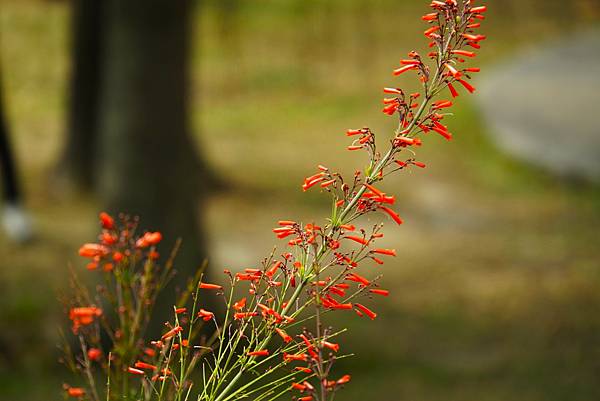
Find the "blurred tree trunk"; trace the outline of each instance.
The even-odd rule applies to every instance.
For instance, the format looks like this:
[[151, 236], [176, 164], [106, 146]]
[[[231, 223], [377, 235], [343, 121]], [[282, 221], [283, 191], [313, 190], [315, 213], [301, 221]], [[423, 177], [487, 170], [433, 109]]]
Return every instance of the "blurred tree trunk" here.
[[3, 196], [3, 200], [11, 204], [17, 204], [20, 200], [19, 188], [17, 180], [17, 175], [11, 145], [9, 138], [8, 125], [5, 113], [3, 99], [3, 94], [1, 82], [1, 73], [0, 76], [0, 167], [2, 174]]
[[105, 2], [96, 0], [72, 0], [71, 41], [71, 77], [69, 85], [69, 98], [66, 140], [58, 172], [61, 177], [73, 188], [80, 191], [88, 191], [94, 188], [94, 162], [98, 140], [98, 107], [100, 96], [102, 69], [103, 10]]
[[[113, 213], [119, 211], [141, 216], [141, 229], [160, 230], [165, 238], [162, 248], [164, 257], [179, 236], [183, 239], [183, 245], [176, 259], [176, 267], [179, 272], [175, 284], [180, 286], [200, 265], [205, 255], [199, 221], [202, 196], [208, 186], [204, 181], [205, 170], [198, 160], [188, 126], [188, 63], [189, 57], [191, 4], [190, 0], [108, 0], [106, 4], [106, 31], [103, 91], [100, 110], [101, 132], [96, 166], [98, 175], [98, 192], [103, 204]], [[159, 314], [159, 321], [163, 321], [175, 301], [171, 289], [167, 289], [163, 310]]]

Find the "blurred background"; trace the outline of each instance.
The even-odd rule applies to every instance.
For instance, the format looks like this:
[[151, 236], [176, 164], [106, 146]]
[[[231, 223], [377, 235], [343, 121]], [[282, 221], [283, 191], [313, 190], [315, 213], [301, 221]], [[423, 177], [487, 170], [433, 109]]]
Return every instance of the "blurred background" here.
[[[426, 46], [421, 15], [428, 11], [427, 0], [317, 0], [93, 1], [0, 0], [0, 78], [2, 85], [1, 131], [10, 136], [19, 190], [6, 192], [3, 203], [5, 231], [0, 234], [0, 400], [60, 399], [60, 384], [71, 379], [57, 363], [58, 327], [64, 322], [57, 294], [66, 288], [68, 266], [85, 273], [84, 262], [76, 255], [79, 244], [96, 239], [98, 210], [120, 210], [141, 214], [145, 225], [185, 242], [177, 267], [187, 275], [207, 256], [215, 276], [224, 268], [239, 269], [256, 265], [276, 244], [270, 230], [277, 219], [317, 219], [328, 214], [328, 196], [300, 191], [301, 182], [320, 162], [348, 174], [364, 163], [364, 156], [345, 151], [345, 129], [368, 125], [381, 136], [393, 129], [393, 121], [380, 113], [382, 86], [414, 87], [409, 77], [392, 78], [391, 71], [408, 51]], [[475, 96], [460, 95], [449, 126], [456, 138], [449, 143], [431, 136], [417, 154], [429, 167], [398, 175], [387, 182], [384, 190], [397, 195], [404, 226], [387, 225], [385, 245], [398, 249], [398, 258], [380, 268], [392, 296], [380, 302], [374, 323], [346, 317], [334, 323], [351, 329], [340, 341], [358, 356], [340, 362], [340, 372], [352, 372], [353, 380], [339, 400], [587, 400], [600, 399], [600, 130], [596, 121], [600, 92], [600, 0], [492, 0], [481, 32], [489, 35], [474, 64], [482, 67]]]

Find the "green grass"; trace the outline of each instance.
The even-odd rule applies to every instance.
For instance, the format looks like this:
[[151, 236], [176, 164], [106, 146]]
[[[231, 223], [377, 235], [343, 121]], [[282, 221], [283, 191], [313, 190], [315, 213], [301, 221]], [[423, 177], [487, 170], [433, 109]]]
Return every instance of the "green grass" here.
[[[432, 134], [417, 155], [429, 168], [400, 175], [386, 184], [386, 190], [398, 194], [405, 226], [386, 228], [386, 244], [397, 248], [400, 256], [380, 269], [392, 296], [381, 301], [379, 318], [372, 323], [351, 316], [339, 317], [334, 324], [352, 329], [341, 339], [344, 349], [358, 355], [340, 363], [339, 373], [352, 372], [353, 380], [339, 400], [528, 400], [589, 400], [598, 398], [597, 372], [600, 293], [597, 234], [600, 223], [600, 191], [594, 185], [568, 183], [498, 152], [488, 139], [487, 129], [470, 97], [461, 96], [455, 117], [448, 121], [456, 139], [449, 143]], [[215, 0], [198, 11], [193, 71], [193, 122], [200, 148], [218, 173], [228, 181], [230, 190], [215, 197], [206, 208], [212, 264], [216, 269], [248, 267], [269, 252], [274, 241], [269, 228], [277, 218], [315, 219], [327, 212], [327, 200], [317, 193], [304, 194], [298, 189], [303, 178], [320, 162], [349, 173], [363, 162], [363, 156], [344, 151], [346, 128], [369, 125], [382, 137], [392, 129], [392, 122], [380, 113], [380, 88], [394, 82], [389, 71], [406, 52], [424, 43], [419, 33], [426, 1], [314, 1], [243, 1], [242, 15], [221, 34]], [[49, 177], [61, 147], [68, 63], [67, 5], [63, 2], [5, 0], [0, 15], [0, 50], [5, 91], [16, 147], [40, 238], [32, 245], [19, 248], [0, 240], [0, 291], [0, 344], [10, 344], [20, 369], [9, 371], [9, 363], [0, 359], [0, 400], [58, 398], [60, 383], [71, 379], [54, 365], [56, 330], [61, 312], [55, 293], [66, 286], [67, 263], [82, 266], [75, 253], [79, 243], [93, 239], [96, 202], [67, 195]], [[598, 7], [592, 1], [503, 1], [490, 4], [488, 40], [479, 57], [485, 74], [487, 67], [510, 58], [516, 52], [598, 20]]]

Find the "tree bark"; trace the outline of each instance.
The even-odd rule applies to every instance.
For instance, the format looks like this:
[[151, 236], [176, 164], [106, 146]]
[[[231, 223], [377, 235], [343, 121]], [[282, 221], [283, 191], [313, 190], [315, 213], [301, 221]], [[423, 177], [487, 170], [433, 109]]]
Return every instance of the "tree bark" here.
[[94, 186], [94, 163], [98, 141], [98, 109], [101, 87], [103, 51], [102, 41], [103, 35], [104, 7], [105, 1], [91, 0], [72, 0], [71, 45], [71, 76], [69, 84], [69, 96], [66, 139], [62, 157], [59, 163], [58, 175], [65, 180], [68, 186], [79, 191], [91, 191]]
[[[103, 95], [100, 110], [101, 131], [99, 147], [101, 152], [97, 161], [98, 185], [97, 189], [103, 204], [112, 212], [123, 212], [141, 217], [141, 229], [160, 230], [165, 238], [162, 248], [165, 255], [179, 236], [184, 240], [176, 261], [179, 273], [174, 285], [180, 287], [202, 262], [206, 254], [202, 244], [200, 213], [204, 189], [197, 191], [203, 183], [204, 170], [199, 163], [188, 127], [188, 70], [191, 6], [190, 0], [107, 0], [107, 8]], [[172, 307], [174, 297], [170, 295], [165, 297], [164, 307], [159, 313], [159, 319], [165, 319]]]

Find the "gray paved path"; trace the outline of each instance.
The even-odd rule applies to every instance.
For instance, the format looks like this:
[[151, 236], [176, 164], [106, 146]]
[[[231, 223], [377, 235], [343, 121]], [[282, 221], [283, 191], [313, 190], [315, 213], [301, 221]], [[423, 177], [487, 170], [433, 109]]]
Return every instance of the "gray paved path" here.
[[495, 142], [503, 149], [516, 156], [565, 176], [579, 176], [600, 183], [600, 30], [592, 30], [577, 34], [543, 48], [522, 53], [503, 65], [499, 65], [484, 75], [478, 85], [480, 93], [477, 97], [489, 125]]

